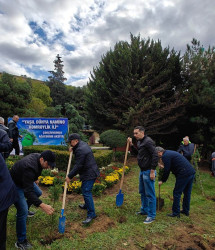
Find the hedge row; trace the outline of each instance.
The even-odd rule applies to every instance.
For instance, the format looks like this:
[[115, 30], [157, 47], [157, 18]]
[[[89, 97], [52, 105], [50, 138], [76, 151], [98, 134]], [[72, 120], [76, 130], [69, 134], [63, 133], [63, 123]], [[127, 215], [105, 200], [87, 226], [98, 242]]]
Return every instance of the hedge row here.
[[[64, 170], [66, 171], [67, 169], [69, 157], [69, 152], [67, 147], [64, 147], [64, 151], [62, 148], [58, 150], [56, 148], [55, 150], [53, 146], [26, 146], [28, 147], [23, 147], [24, 154], [25, 156], [31, 153], [40, 153], [44, 151], [45, 150], [51, 150], [55, 153], [56, 157], [56, 167], [60, 170]], [[113, 155], [113, 151], [111, 150], [93, 150], [93, 153], [97, 164], [99, 168], [103, 166], [106, 166], [111, 163]], [[73, 158], [71, 166], [71, 169], [74, 164], [74, 156]]]

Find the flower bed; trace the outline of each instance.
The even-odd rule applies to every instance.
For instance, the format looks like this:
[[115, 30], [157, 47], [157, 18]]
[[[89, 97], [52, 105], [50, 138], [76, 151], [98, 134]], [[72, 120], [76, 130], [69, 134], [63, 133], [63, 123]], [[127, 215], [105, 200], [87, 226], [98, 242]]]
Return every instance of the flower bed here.
[[[96, 180], [93, 187], [92, 191], [93, 195], [98, 196], [107, 188], [111, 187], [119, 181], [122, 175], [123, 169], [123, 167], [112, 165], [110, 165], [106, 167], [102, 167], [100, 170], [100, 175]], [[52, 172], [50, 177], [49, 175], [50, 172], [49, 172], [47, 171], [42, 173], [44, 175], [39, 177], [40, 184], [48, 186], [55, 184], [61, 184], [63, 188], [64, 186], [65, 173], [61, 173], [61, 175], [55, 173], [54, 177]], [[69, 183], [67, 187], [67, 192], [70, 193], [77, 193], [77, 194], [81, 193], [81, 181], [76, 177], [74, 177], [72, 182]], [[127, 174], [130, 170], [128, 166], [125, 166], [125, 174]]]

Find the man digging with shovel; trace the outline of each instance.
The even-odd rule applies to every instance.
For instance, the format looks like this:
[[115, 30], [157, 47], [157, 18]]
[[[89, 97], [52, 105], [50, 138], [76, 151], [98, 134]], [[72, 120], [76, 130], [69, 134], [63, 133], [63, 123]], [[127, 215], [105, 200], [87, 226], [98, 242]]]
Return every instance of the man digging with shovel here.
[[[169, 176], [170, 172], [171, 172], [175, 175], [176, 179], [175, 188], [174, 186], [173, 195], [174, 198], [172, 208], [172, 212], [171, 214], [167, 214], [167, 216], [172, 217], [180, 217], [180, 213], [185, 214], [183, 215], [189, 216], [190, 204], [191, 194], [193, 181], [195, 176], [195, 171], [193, 167], [190, 163], [184, 156], [177, 152], [170, 150], [165, 150], [161, 147], [156, 147], [156, 149], [158, 156], [163, 159], [162, 160], [164, 165], [164, 170], [163, 175], [161, 181], [159, 181], [159, 185], [160, 185], [164, 182], [166, 182]], [[182, 209], [180, 212], [180, 202], [182, 193], [184, 193], [183, 203], [182, 205]]]
[[79, 174], [80, 175], [80, 179], [82, 182], [82, 187], [81, 185], [82, 192], [84, 199], [85, 204], [81, 204], [78, 206], [82, 209], [86, 209], [87, 211], [87, 218], [81, 223], [85, 224], [89, 224], [92, 220], [96, 218], [95, 210], [94, 205], [92, 193], [92, 189], [95, 181], [96, 179], [99, 175], [99, 170], [97, 165], [92, 151], [88, 144], [82, 141], [81, 142], [80, 135], [75, 133], [74, 133], [69, 136], [68, 141], [70, 145], [70, 149], [68, 150], [73, 151], [73, 152], [75, 156], [75, 163], [73, 168], [70, 172], [66, 178], [66, 181], [69, 185], [69, 183], [75, 175]]

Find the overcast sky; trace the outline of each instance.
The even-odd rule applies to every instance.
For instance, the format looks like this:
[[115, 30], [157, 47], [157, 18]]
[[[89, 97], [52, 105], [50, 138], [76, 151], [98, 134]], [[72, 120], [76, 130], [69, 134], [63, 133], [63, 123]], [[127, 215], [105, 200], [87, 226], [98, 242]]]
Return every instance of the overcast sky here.
[[160, 39], [163, 47], [169, 46], [178, 51], [185, 51], [186, 45], [194, 38], [200, 41], [205, 48], [215, 45], [215, 0], [209, 0], [103, 0], [0, 0], [0, 72], [4, 71], [16, 75], [24, 75], [36, 79], [47, 80], [49, 75], [48, 71], [54, 70], [54, 66], [53, 62], [58, 54], [62, 57], [67, 84], [75, 86], [81, 86], [86, 85], [93, 67], [97, 66], [102, 56], [121, 40], [130, 41], [130, 32], [135, 36], [139, 34], [144, 39], [150, 38], [155, 40]]

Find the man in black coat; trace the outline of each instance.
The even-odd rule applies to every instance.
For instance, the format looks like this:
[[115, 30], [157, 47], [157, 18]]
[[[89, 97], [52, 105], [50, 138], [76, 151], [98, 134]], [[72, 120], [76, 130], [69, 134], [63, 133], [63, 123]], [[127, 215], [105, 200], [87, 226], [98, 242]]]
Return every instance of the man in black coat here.
[[5, 250], [6, 248], [6, 224], [8, 212], [9, 207], [17, 200], [17, 195], [16, 188], [13, 182], [8, 169], [6, 165], [5, 161], [2, 155], [3, 152], [10, 151], [12, 147], [12, 145], [6, 132], [2, 130], [0, 130], [0, 250]]
[[92, 193], [92, 189], [95, 181], [96, 179], [99, 175], [99, 170], [97, 165], [92, 151], [88, 144], [82, 141], [81, 142], [80, 135], [78, 134], [74, 133], [69, 136], [68, 141], [71, 147], [69, 151], [73, 151], [75, 156], [75, 164], [73, 168], [66, 178], [67, 183], [69, 183], [75, 175], [79, 174], [80, 175], [80, 179], [82, 182], [82, 187], [81, 185], [82, 193], [84, 198], [85, 204], [81, 205], [78, 206], [83, 209], [87, 209], [87, 216], [86, 220], [81, 223], [86, 224], [88, 224], [96, 217], [93, 199]]
[[137, 155], [138, 164], [140, 168], [139, 181], [139, 192], [141, 195], [141, 209], [137, 214], [143, 215], [147, 215], [147, 217], [144, 221], [144, 224], [148, 224], [152, 223], [155, 219], [156, 215], [156, 204], [155, 185], [156, 167], [158, 163], [158, 158], [157, 153], [155, 149], [155, 144], [153, 140], [145, 134], [145, 130], [142, 126], [138, 126], [134, 128], [134, 136], [138, 142], [137, 143], [137, 147], [134, 146], [132, 142], [132, 138], [129, 137], [128, 140], [130, 144], [132, 152]]
[[12, 121], [11, 119], [9, 123], [8, 124], [9, 132], [9, 136], [12, 142], [13, 147], [15, 150], [15, 154], [18, 155], [19, 155], [20, 152], [19, 143], [18, 139], [22, 137], [23, 136], [19, 135], [19, 130], [17, 124], [18, 120], [19, 122], [19, 117], [18, 115], [14, 115]]
[[14, 244], [17, 248], [24, 249], [32, 248], [32, 245], [27, 241], [26, 236], [26, 220], [27, 220], [29, 204], [32, 204], [36, 206], [41, 208], [46, 214], [50, 215], [55, 211], [51, 206], [44, 203], [38, 198], [37, 190], [35, 190], [35, 181], [37, 181], [39, 176], [40, 176], [43, 169], [53, 168], [55, 165], [55, 155], [51, 150], [47, 150], [41, 153], [33, 153], [26, 156], [19, 161], [17, 161], [11, 169], [10, 172], [18, 193], [18, 200], [15, 204], [17, 210], [16, 223], [16, 229], [18, 241]]
[[[190, 204], [191, 194], [193, 181], [195, 176], [195, 171], [193, 167], [187, 159], [179, 153], [171, 150], [165, 150], [161, 147], [157, 147], [156, 150], [158, 154], [158, 156], [162, 159], [164, 166], [164, 168], [163, 175], [159, 184], [160, 185], [164, 182], [166, 182], [169, 176], [170, 172], [171, 172], [175, 175], [176, 179], [175, 188], [174, 186], [173, 195], [174, 199], [172, 209], [172, 214], [168, 214], [167, 216], [174, 217], [180, 217], [180, 213], [184, 214], [189, 217]], [[183, 203], [182, 207], [182, 211], [180, 211], [180, 202], [182, 193], [184, 193]]]

